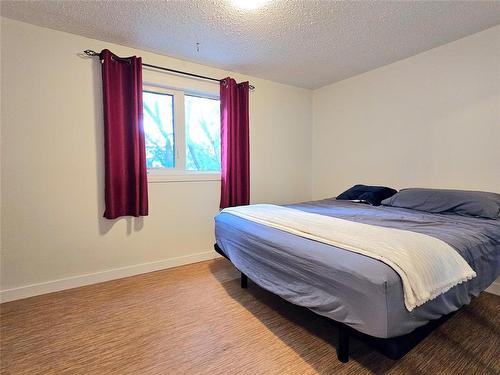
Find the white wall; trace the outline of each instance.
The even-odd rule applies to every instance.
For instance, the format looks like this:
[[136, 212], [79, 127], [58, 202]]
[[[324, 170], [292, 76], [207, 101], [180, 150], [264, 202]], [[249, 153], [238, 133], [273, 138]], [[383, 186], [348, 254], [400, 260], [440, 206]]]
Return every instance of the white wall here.
[[[356, 183], [385, 185], [397, 188], [412, 187], [424, 187], [472, 189], [500, 192], [500, 26], [498, 26], [403, 60], [316, 90], [313, 94], [312, 160], [312, 181], [313, 199], [335, 196]], [[500, 295], [500, 277], [488, 290]]]
[[[85, 59], [78, 56], [82, 50], [108, 48], [119, 55], [127, 56], [138, 54], [146, 62], [221, 78], [230, 75], [239, 80], [248, 80], [257, 87], [250, 95], [251, 145], [251, 198], [253, 202], [291, 202], [310, 199], [311, 194], [310, 183], [311, 147], [310, 136], [312, 91], [306, 90], [124, 47], [2, 18], [1, 32], [2, 66], [1, 150], [2, 154], [2, 226], [1, 287], [4, 300], [129, 274], [213, 257], [213, 217], [218, 211], [220, 181], [149, 183], [150, 215], [143, 219], [125, 219], [110, 221], [103, 219], [103, 190], [102, 111], [99, 61], [95, 59]], [[217, 85], [155, 72], [144, 72], [144, 81], [205, 91], [218, 91]]]
[[[77, 56], [83, 50], [108, 48], [120, 55], [141, 55], [146, 62], [217, 77], [233, 76], [239, 80], [249, 79], [257, 88], [250, 98], [251, 140], [251, 179], [252, 201], [284, 203], [331, 196], [356, 183], [380, 184], [398, 187], [414, 186], [463, 188], [500, 191], [500, 27], [493, 28], [424, 53], [320, 89], [313, 92], [150, 53], [34, 26], [3, 18], [1, 32], [2, 73], [1, 154], [2, 158], [1, 225], [1, 297], [6, 300], [213, 257], [213, 217], [217, 212], [220, 185], [218, 181], [163, 183], [150, 183], [150, 216], [139, 220], [125, 219], [110, 221], [103, 219], [102, 116], [99, 62]], [[218, 91], [214, 84], [145, 71], [144, 82], [211, 92]]]
[[487, 30], [406, 59], [316, 90], [313, 95], [312, 165], [313, 198], [334, 196], [356, 183], [379, 184], [397, 188], [412, 187], [429, 187], [475, 189], [500, 192], [500, 26]]

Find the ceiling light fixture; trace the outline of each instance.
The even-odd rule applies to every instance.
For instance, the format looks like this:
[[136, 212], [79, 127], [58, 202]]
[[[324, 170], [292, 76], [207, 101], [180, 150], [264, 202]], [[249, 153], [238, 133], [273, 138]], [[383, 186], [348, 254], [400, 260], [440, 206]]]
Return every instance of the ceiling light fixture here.
[[235, 6], [242, 9], [249, 10], [254, 10], [259, 8], [269, 1], [270, 0], [231, 0], [234, 6]]

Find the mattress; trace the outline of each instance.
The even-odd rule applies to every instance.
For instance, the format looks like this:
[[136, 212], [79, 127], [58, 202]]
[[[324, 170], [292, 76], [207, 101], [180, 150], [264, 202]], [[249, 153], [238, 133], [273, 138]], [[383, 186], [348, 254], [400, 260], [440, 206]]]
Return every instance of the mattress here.
[[454, 287], [447, 292], [409, 312], [404, 306], [403, 291], [401, 280], [396, 272], [383, 262], [343, 249], [301, 237], [226, 213], [218, 214], [215, 219], [215, 231], [217, 244], [237, 268], [260, 286], [292, 303], [309, 308], [314, 312], [346, 324], [363, 333], [382, 338], [394, 337], [408, 333], [432, 320], [454, 311], [467, 304], [498, 277], [500, 269], [500, 220], [483, 219], [449, 214], [432, 214], [408, 209], [380, 206], [376, 207], [358, 203], [328, 199], [286, 206], [305, 211], [370, 224], [413, 231], [439, 238], [453, 247], [478, 274], [475, 278]]

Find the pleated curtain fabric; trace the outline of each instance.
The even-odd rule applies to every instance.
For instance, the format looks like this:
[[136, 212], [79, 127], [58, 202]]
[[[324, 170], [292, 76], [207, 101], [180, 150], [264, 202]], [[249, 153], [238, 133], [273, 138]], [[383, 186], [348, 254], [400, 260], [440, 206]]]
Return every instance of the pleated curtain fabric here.
[[221, 118], [221, 189], [220, 208], [223, 208], [242, 205], [248, 205], [250, 201], [250, 172], [249, 149], [249, 82], [238, 83], [233, 79], [229, 77], [221, 81], [220, 88]]
[[104, 218], [113, 219], [123, 216], [148, 216], [148, 209], [147, 173], [143, 121], [142, 90], [142, 65], [140, 57], [134, 57], [120, 58], [106, 49], [101, 52], [104, 114], [105, 158], [105, 206]]

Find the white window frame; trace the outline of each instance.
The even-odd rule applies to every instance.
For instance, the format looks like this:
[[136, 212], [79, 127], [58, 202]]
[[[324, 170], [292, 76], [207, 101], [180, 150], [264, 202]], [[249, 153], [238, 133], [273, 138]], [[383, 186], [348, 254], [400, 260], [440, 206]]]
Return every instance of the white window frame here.
[[148, 168], [147, 172], [148, 176], [148, 183], [178, 182], [189, 181], [197, 182], [198, 181], [220, 181], [222, 173], [218, 172], [193, 171], [185, 169], [186, 163], [186, 146], [185, 123], [185, 104], [184, 99], [185, 95], [194, 96], [204, 98], [220, 100], [219, 96], [212, 93], [203, 93], [196, 91], [173, 89], [154, 85], [143, 85], [143, 91], [154, 93], [171, 95], [173, 99], [174, 151], [174, 168]]

